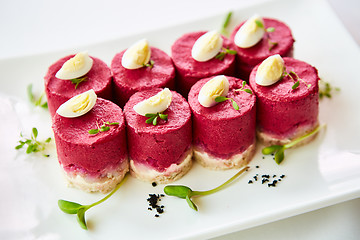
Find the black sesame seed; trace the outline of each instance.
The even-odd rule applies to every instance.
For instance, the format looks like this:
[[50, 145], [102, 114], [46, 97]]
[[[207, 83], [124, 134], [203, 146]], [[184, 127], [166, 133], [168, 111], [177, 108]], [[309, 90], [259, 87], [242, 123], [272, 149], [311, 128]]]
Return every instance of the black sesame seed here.
[[277, 177], [275, 176], [277, 175], [273, 175], [273, 178]]
[[256, 168], [259, 168], [259, 166], [256, 166]]
[[252, 184], [253, 182], [254, 181], [250, 180], [249, 179], [248, 184]]
[[155, 214], [155, 217], [159, 217], [159, 215], [157, 214]]
[[152, 182], [152, 186], [155, 187], [157, 186], [157, 183], [156, 182]]
[[280, 177], [280, 178], [284, 178], [285, 176], [283, 173]]

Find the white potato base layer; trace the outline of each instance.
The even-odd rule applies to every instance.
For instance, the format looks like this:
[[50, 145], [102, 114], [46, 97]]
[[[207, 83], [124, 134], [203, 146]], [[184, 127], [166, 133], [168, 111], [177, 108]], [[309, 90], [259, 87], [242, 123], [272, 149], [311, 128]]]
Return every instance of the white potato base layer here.
[[[297, 129], [291, 136], [282, 138], [277, 137], [271, 134], [265, 133], [261, 131], [257, 130], [257, 137], [261, 143], [262, 143], [266, 146], [277, 145], [283, 145], [289, 143], [293, 140], [302, 136], [303, 136], [317, 128], [319, 126], [319, 122], [318, 121], [315, 125], [311, 125], [303, 126]], [[314, 134], [314, 135], [300, 142], [296, 145], [296, 147], [304, 145], [312, 141], [312, 140], [316, 138], [317, 134]]]
[[228, 169], [239, 168], [248, 164], [254, 155], [256, 147], [256, 143], [253, 143], [243, 152], [239, 154], [233, 155], [231, 158], [227, 159], [218, 158], [213, 156], [211, 156], [206, 152], [198, 148], [194, 147], [194, 159], [198, 162], [203, 166], [209, 169], [216, 170], [224, 170]]
[[126, 160], [119, 168], [108, 172], [106, 176], [97, 179], [93, 178], [90, 179], [86, 177], [81, 176], [78, 174], [74, 176], [70, 173], [64, 172], [65, 177], [68, 181], [70, 187], [74, 187], [82, 190], [88, 192], [97, 192], [106, 193], [114, 189], [117, 184], [121, 182], [125, 175], [129, 170], [129, 165]]
[[169, 183], [181, 178], [183, 176], [189, 171], [192, 165], [192, 148], [185, 155], [184, 160], [179, 164], [173, 164], [169, 166], [164, 172], [160, 172], [145, 165], [136, 163], [130, 159], [130, 171], [131, 175], [143, 181], [161, 183]]

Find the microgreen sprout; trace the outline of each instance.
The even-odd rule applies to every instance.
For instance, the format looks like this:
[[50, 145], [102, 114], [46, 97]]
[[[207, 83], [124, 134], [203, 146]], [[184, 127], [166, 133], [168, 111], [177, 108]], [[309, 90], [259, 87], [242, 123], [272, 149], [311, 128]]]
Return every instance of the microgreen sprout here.
[[269, 27], [265, 29], [264, 25], [260, 20], [256, 20], [255, 22], [257, 26], [264, 29], [266, 33], [266, 35], [268, 39], [269, 51], [271, 51], [274, 47], [278, 45], [278, 42], [271, 41], [270, 38], [269, 34], [267, 33], [271, 33], [275, 31], [275, 28], [273, 27]]
[[87, 76], [83, 76], [85, 77], [74, 78], [76, 79], [71, 79], [71, 81], [74, 85], [75, 83], [75, 89], [77, 89], [78, 85], [82, 82], [86, 81], [87, 80]]
[[142, 65], [145, 67], [149, 67], [150, 69], [154, 66], [154, 62], [155, 61], [151, 60], [147, 63]]
[[227, 36], [229, 35], [229, 31], [227, 29], [229, 25], [231, 19], [232, 13], [233, 12], [229, 12], [226, 16], [225, 20], [222, 26], [221, 31], [220, 31], [222, 35]]
[[242, 87], [239, 89], [234, 90], [237, 91], [243, 91], [247, 93], [252, 95], [253, 93], [251, 89], [246, 89], [245, 87], [246, 83], [244, 80], [242, 83]]
[[275, 30], [275, 28], [274, 27], [270, 27], [265, 29], [264, 25], [263, 24], [260, 20], [255, 20], [256, 25], [261, 28], [262, 28], [267, 32], [274, 32]]
[[236, 174], [224, 183], [217, 187], [210, 190], [204, 191], [194, 191], [190, 188], [186, 186], [180, 185], [169, 185], [165, 186], [164, 190], [165, 194], [169, 195], [170, 196], [175, 196], [186, 200], [190, 208], [191, 208], [197, 211], [198, 209], [196, 205], [192, 200], [192, 197], [208, 195], [215, 193], [222, 189], [229, 184], [235, 180], [240, 175], [248, 169], [249, 167], [247, 166], [242, 169]]
[[217, 59], [221, 61], [225, 58], [226, 54], [235, 55], [237, 54], [237, 51], [226, 48], [222, 48], [222, 50], [214, 57]]
[[77, 220], [79, 224], [82, 228], [86, 230], [88, 229], [85, 217], [85, 212], [91, 208], [103, 202], [112, 196], [121, 186], [125, 181], [127, 177], [127, 175], [125, 175], [125, 176], [121, 182], [106, 196], [98, 201], [89, 205], [82, 205], [78, 203], [68, 201], [64, 200], [58, 200], [59, 209], [68, 214], [76, 214], [77, 216]]
[[274, 47], [278, 45], [278, 42], [274, 42], [269, 39], [268, 38], [269, 51], [271, 51]]
[[45, 93], [42, 93], [38, 99], [34, 96], [32, 89], [33, 85], [31, 84], [29, 84], [27, 88], [27, 92], [30, 102], [34, 104], [35, 106], [39, 106], [46, 109], [48, 108], [48, 103], [44, 99]]
[[[27, 145], [26, 153], [28, 154], [33, 153], [40, 152], [45, 150], [46, 146], [51, 140], [50, 136], [49, 138], [48, 138], [43, 142], [37, 140], [38, 135], [38, 131], [37, 128], [32, 128], [32, 133], [30, 138], [25, 138], [20, 132], [20, 138], [21, 136], [22, 140], [19, 140], [19, 145], [16, 146], [15, 149], [18, 150], [22, 148], [26, 145]], [[49, 157], [49, 155], [47, 154], [42, 154], [44, 155], [42, 156]]]
[[103, 125], [99, 126], [97, 122], [97, 127], [96, 129], [92, 129], [87, 132], [90, 134], [96, 134], [100, 132], [110, 131], [108, 130], [110, 130], [110, 126], [117, 125], [119, 125], [119, 122], [114, 122], [110, 123], [109, 121], [105, 122], [104, 121]]
[[329, 83], [322, 80], [320, 80], [319, 83], [319, 98], [322, 99], [325, 97], [330, 98], [332, 97], [332, 94], [334, 91], [339, 92], [340, 90], [340, 88], [336, 87], [332, 87]]
[[161, 112], [162, 113], [158, 113], [152, 114], [154, 113], [149, 113], [145, 114], [145, 117], [149, 118], [145, 121], [148, 124], [153, 124], [155, 127], [158, 123], [158, 120], [159, 118], [165, 121], [169, 120], [168, 119], [168, 114], [164, 114]]
[[279, 164], [283, 161], [285, 156], [284, 153], [285, 150], [294, 146], [300, 142], [312, 136], [318, 132], [319, 132], [320, 129], [326, 125], [321, 125], [317, 127], [317, 128], [310, 132], [300, 137], [295, 139], [288, 143], [283, 145], [273, 145], [262, 149], [262, 154], [267, 155], [274, 154], [274, 159], [277, 164]]
[[215, 98], [215, 102], [220, 102], [218, 103], [223, 102], [229, 100], [232, 102], [232, 105], [235, 110], [239, 110], [239, 106], [238, 105], [235, 101], [234, 99], [225, 97], [223, 96], [218, 96]]
[[301, 81], [306, 84], [309, 89], [311, 86], [311, 84], [308, 84], [302, 79], [293, 71], [288, 72], [285, 70], [284, 69], [283, 75], [280, 77], [283, 78], [286, 76], [289, 76], [294, 82], [294, 84], [292, 86], [292, 90], [295, 90], [298, 86], [299, 88], [300, 82]]

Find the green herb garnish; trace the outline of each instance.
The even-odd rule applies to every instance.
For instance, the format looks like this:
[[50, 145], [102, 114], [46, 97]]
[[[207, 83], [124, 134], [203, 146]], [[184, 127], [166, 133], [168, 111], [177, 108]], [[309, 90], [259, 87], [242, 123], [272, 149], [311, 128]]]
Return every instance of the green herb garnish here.
[[317, 128], [301, 137], [297, 138], [286, 144], [282, 145], [273, 145], [262, 149], [262, 154], [267, 155], [274, 154], [275, 159], [274, 159], [277, 164], [280, 164], [284, 159], [284, 151], [287, 149], [292, 147], [302, 141], [312, 136], [318, 132], [321, 128], [325, 126], [326, 125], [320, 125], [322, 126], [318, 126]]
[[168, 114], [164, 114], [161, 112], [162, 113], [158, 113], [152, 114], [154, 113], [149, 113], [145, 114], [145, 117], [149, 118], [145, 121], [148, 124], [153, 124], [155, 126], [157, 125], [158, 121], [159, 118], [165, 121], [169, 120], [168, 119]]
[[205, 191], [194, 191], [190, 188], [186, 186], [180, 185], [171, 185], [165, 186], [164, 190], [165, 194], [169, 195], [170, 196], [175, 196], [180, 198], [185, 199], [190, 207], [191, 208], [197, 211], [198, 209], [194, 202], [191, 199], [192, 197], [208, 195], [215, 193], [222, 189], [226, 186], [232, 182], [241, 174], [246, 171], [249, 167], [247, 166], [242, 169], [236, 174], [224, 183], [217, 187], [213, 189]]
[[233, 12], [229, 12], [226, 17], [221, 29], [221, 31], [220, 31], [222, 35], [227, 36], [229, 35], [229, 31], [227, 29], [229, 25], [231, 19], [232, 13]]
[[155, 61], [151, 60], [146, 64], [143, 64], [144, 67], [149, 67], [150, 69], [154, 66], [154, 62]]
[[87, 76], [83, 76], [85, 77], [74, 78], [76, 79], [71, 79], [71, 81], [74, 85], [75, 83], [75, 89], [77, 89], [78, 85], [82, 82], [86, 81], [87, 80]]
[[261, 28], [262, 28], [267, 32], [274, 32], [275, 30], [275, 28], [274, 27], [270, 27], [265, 29], [264, 25], [263, 24], [260, 20], [255, 20], [256, 25]]
[[[46, 146], [51, 140], [50, 136], [49, 138], [48, 138], [43, 142], [37, 140], [38, 132], [37, 128], [32, 128], [32, 133], [30, 138], [27, 138], [23, 137], [22, 133], [20, 133], [20, 137], [24, 139], [20, 140], [19, 141], [19, 145], [16, 146], [15, 149], [18, 150], [22, 148], [26, 145], [27, 145], [26, 153], [28, 154], [33, 153], [40, 152], [45, 150]], [[49, 157], [49, 155], [48, 154], [44, 154], [45, 157]]]
[[27, 92], [30, 102], [34, 104], [35, 106], [39, 106], [46, 109], [48, 108], [48, 104], [45, 99], [45, 102], [44, 99], [45, 93], [42, 93], [38, 99], [37, 100], [32, 91], [33, 84], [29, 84], [27, 88]]
[[92, 204], [88, 205], [82, 205], [78, 203], [68, 201], [64, 200], [58, 200], [59, 209], [68, 214], [77, 214], [77, 220], [79, 224], [83, 229], [88, 230], [85, 217], [85, 212], [91, 208], [103, 202], [112, 196], [121, 186], [125, 181], [127, 177], [127, 175], [125, 175], [125, 176], [121, 182], [106, 196], [100, 200]]
[[275, 42], [271, 41], [268, 33], [274, 32], [275, 30], [275, 28], [273, 27], [269, 27], [265, 29], [264, 25], [263, 24], [260, 20], [255, 20], [256, 25], [259, 27], [264, 29], [266, 33], [268, 39], [269, 51], [271, 51], [274, 47], [278, 45], [278, 42]]
[[115, 125], [119, 125], [119, 122], [114, 122], [110, 123], [109, 121], [105, 122], [104, 121], [103, 125], [99, 126], [97, 123], [97, 127], [96, 129], [92, 129], [87, 132], [90, 134], [96, 134], [100, 132], [102, 132], [109, 131], [110, 129], [109, 125], [110, 126]]
[[281, 79], [285, 77], [285, 76], [289, 76], [294, 82], [294, 84], [292, 86], [292, 90], [295, 90], [298, 86], [299, 88], [300, 82], [300, 81], [304, 82], [307, 86], [309, 89], [311, 86], [311, 84], [308, 84], [302, 79], [293, 71], [290, 71], [289, 73], [284, 70], [283, 75], [282, 74]]
[[246, 83], [244, 80], [242, 83], [242, 87], [239, 89], [234, 90], [237, 91], [243, 91], [250, 94], [253, 94], [252, 90], [248, 89], [245, 88]]
[[239, 106], [238, 105], [232, 98], [228, 98], [223, 96], [217, 96], [215, 99], [216, 102], [223, 102], [229, 100], [232, 102], [232, 105], [235, 110], [239, 110]]
[[237, 54], [237, 51], [226, 48], [222, 48], [222, 49], [215, 57], [215, 58], [220, 60], [221, 61], [225, 58], [226, 54], [235, 55]]
[[329, 83], [322, 80], [320, 80], [319, 83], [319, 98], [321, 99], [325, 97], [330, 98], [332, 97], [332, 94], [334, 91], [339, 92], [340, 90], [340, 88], [336, 87], [332, 87]]
[[278, 45], [278, 42], [274, 42], [269, 39], [268, 38], [269, 51], [271, 51], [274, 47]]

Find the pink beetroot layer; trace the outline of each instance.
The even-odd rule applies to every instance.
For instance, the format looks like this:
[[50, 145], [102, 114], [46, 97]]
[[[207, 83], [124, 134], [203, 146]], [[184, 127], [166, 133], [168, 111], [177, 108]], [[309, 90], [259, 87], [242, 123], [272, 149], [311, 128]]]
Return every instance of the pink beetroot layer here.
[[[261, 86], [255, 83], [255, 78], [258, 67], [257, 65], [250, 74], [250, 84], [256, 95], [258, 100], [257, 111], [257, 126], [259, 131], [273, 136], [277, 138], [291, 138], [294, 133], [300, 128], [306, 126], [316, 126], [318, 121], [318, 91], [319, 93], [318, 83], [319, 79], [317, 69], [307, 63], [291, 58], [283, 58], [285, 62], [286, 72], [295, 72], [301, 80], [299, 87], [293, 90], [292, 87], [295, 81], [288, 76], [286, 76], [281, 80], [274, 84], [269, 86]], [[310, 88], [306, 84], [311, 84]]]
[[[194, 32], [186, 34], [176, 40], [171, 49], [172, 53], [172, 58], [174, 62], [176, 69], [177, 73], [176, 80], [176, 87], [177, 91], [181, 93], [186, 98], [190, 89], [198, 80], [215, 75], [234, 75], [235, 69], [235, 55], [227, 54], [223, 60], [216, 59], [214, 58], [205, 62], [199, 62], [193, 59], [191, 55], [192, 48], [197, 39], [201, 36], [207, 32], [202, 31], [198, 32]], [[228, 48], [234, 50], [235, 46], [227, 39], [223, 37], [224, 40], [223, 45], [224, 48]]]
[[[127, 161], [127, 149], [125, 125], [124, 116], [122, 110], [116, 104], [104, 99], [98, 98], [93, 109], [84, 115], [74, 118], [66, 118], [61, 116], [56, 113], [53, 119], [53, 129], [56, 143], [58, 158], [59, 162], [66, 172], [73, 174], [83, 174], [88, 177], [100, 178], [106, 175], [108, 170], [116, 170], [122, 164]], [[96, 129], [97, 125], [101, 126], [103, 121], [118, 122], [119, 125], [110, 126], [110, 130], [96, 134], [88, 134], [89, 129]]]
[[[250, 94], [243, 91], [234, 91], [240, 89], [243, 81], [234, 77], [226, 77], [229, 81], [229, 92], [227, 97], [234, 99], [239, 106], [239, 110], [235, 110], [229, 100], [208, 108], [201, 105], [198, 100], [199, 91], [205, 83], [209, 81], [212, 77], [199, 80], [191, 89], [189, 96], [189, 102], [193, 115], [193, 144], [210, 155], [218, 158], [227, 159], [234, 155], [244, 152], [250, 145], [254, 144], [256, 133], [255, 128], [256, 124], [256, 98], [254, 94]], [[250, 88], [247, 84], [245, 88]]]
[[62, 80], [55, 77], [55, 75], [62, 66], [66, 61], [75, 55], [69, 55], [59, 60], [50, 66], [46, 75], [44, 78], [45, 80], [45, 90], [47, 98], [49, 111], [52, 117], [60, 105], [72, 97], [79, 94], [89, 90], [93, 89], [98, 96], [112, 101], [112, 92], [111, 88], [112, 76], [110, 69], [103, 61], [97, 58], [92, 57], [93, 61], [93, 65], [90, 71], [86, 75], [86, 81], [82, 82], [78, 85], [76, 89], [74, 84], [69, 80]]
[[129, 157], [136, 164], [140, 163], [158, 171], [163, 172], [172, 164], [179, 164], [184, 158], [187, 151], [191, 148], [192, 134], [191, 112], [188, 104], [184, 98], [178, 93], [172, 90], [172, 101], [168, 109], [164, 111], [164, 114], [168, 114], [168, 118], [167, 122], [160, 120], [156, 126], [145, 123], [147, 118], [138, 114], [133, 110], [133, 106], [142, 101], [156, 94], [163, 89], [158, 88], [135, 93], [130, 99], [124, 108], [127, 125], [127, 130]]
[[114, 77], [114, 98], [116, 102], [119, 106], [123, 107], [130, 97], [136, 92], [149, 89], [166, 87], [173, 89], [175, 84], [174, 80], [175, 76], [175, 69], [171, 59], [166, 53], [159, 49], [151, 46], [151, 56], [150, 58], [154, 63], [153, 67], [144, 67], [137, 69], [127, 69], [122, 66], [121, 62], [123, 54], [126, 50], [116, 54], [112, 61], [111, 65], [111, 69], [113, 73]]
[[[268, 57], [272, 55], [278, 54], [284, 57], [293, 57], [293, 46], [294, 40], [290, 29], [287, 25], [280, 21], [273, 19], [267, 18], [263, 18], [265, 28], [273, 27], [276, 31], [265, 33], [265, 34], [261, 41], [252, 47], [248, 48], [241, 48], [235, 45], [234, 38], [236, 34], [239, 29], [245, 22], [245, 21], [238, 25], [233, 31], [230, 38], [236, 47], [237, 55], [237, 73], [239, 77], [245, 80], [248, 80], [251, 71], [256, 65], [264, 60]], [[269, 40], [272, 42], [276, 42], [277, 44], [273, 46], [269, 44]]]

